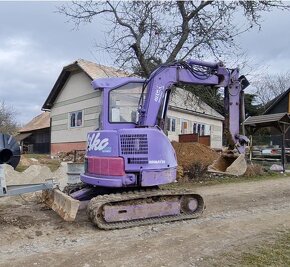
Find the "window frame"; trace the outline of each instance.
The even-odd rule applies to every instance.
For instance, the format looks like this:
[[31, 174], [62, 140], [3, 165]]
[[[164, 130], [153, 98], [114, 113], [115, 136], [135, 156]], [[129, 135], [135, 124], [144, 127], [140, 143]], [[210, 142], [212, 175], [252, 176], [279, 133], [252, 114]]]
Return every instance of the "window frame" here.
[[[71, 129], [80, 128], [84, 127], [84, 110], [78, 110], [76, 111], [68, 112], [68, 128]], [[81, 125], [77, 125], [77, 117], [80, 112], [82, 117], [81, 121]], [[74, 121], [75, 119], [75, 124], [73, 127], [71, 124], [72, 120], [71, 122], [71, 117], [74, 113], [75, 116]]]
[[[133, 125], [137, 125], [138, 117], [138, 106], [136, 110], [131, 110], [134, 112], [136, 112], [136, 117], [137, 121], [136, 122], [116, 121], [112, 121], [110, 117], [111, 111], [112, 111], [110, 103], [111, 95], [111, 93], [114, 93], [114, 91], [123, 90], [128, 90], [128, 93], [130, 93], [130, 89], [128, 88], [121, 88], [126, 86], [129, 84], [133, 84], [140, 85], [141, 92], [140, 91], [140, 96], [138, 101], [140, 101], [141, 94], [142, 94], [143, 82], [128, 82], [130, 83], [123, 84], [123, 85], [116, 88], [111, 89], [108, 93], [107, 99], [108, 103], [107, 109], [108, 111], [107, 119], [109, 124], [122, 124]], [[147, 95], [147, 87], [143, 96], [143, 98], [145, 94], [145, 98], [143, 100], [144, 102]]]
[[[171, 120], [171, 127], [170, 125], [171, 132], [176, 132], [176, 126], [177, 124], [176, 123], [177, 119], [175, 118], [171, 118], [170, 122]], [[173, 120], [174, 122], [174, 130], [173, 127]]]
[[[168, 115], [167, 120], [168, 120], [167, 122], [168, 126], [167, 124], [167, 129], [165, 129], [169, 132], [175, 133], [176, 132], [177, 118], [175, 117], [169, 117]], [[173, 124], [174, 126], [174, 131], [173, 128]], [[174, 124], [173, 122], [174, 120]]]
[[[190, 132], [189, 126], [190, 122], [190, 121], [186, 119], [181, 119], [180, 124], [180, 133], [183, 134], [187, 134], [189, 129]], [[186, 127], [183, 128], [183, 126], [185, 126], [186, 124]]]
[[[211, 126], [210, 124], [198, 122], [194, 121], [193, 123], [192, 121], [192, 132], [193, 134], [197, 134], [199, 136], [206, 136], [211, 134]], [[206, 127], [209, 126], [209, 134], [206, 134]]]

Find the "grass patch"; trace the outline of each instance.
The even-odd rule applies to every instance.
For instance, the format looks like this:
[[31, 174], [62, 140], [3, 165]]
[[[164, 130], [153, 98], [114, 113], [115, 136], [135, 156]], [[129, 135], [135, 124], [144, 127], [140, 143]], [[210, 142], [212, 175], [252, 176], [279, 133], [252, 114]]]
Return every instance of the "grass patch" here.
[[24, 166], [26, 165], [19, 164], [16, 168], [15, 170], [19, 172], [22, 172], [26, 170], [29, 166]]
[[253, 176], [242, 176], [238, 177], [230, 176], [217, 176], [213, 178], [202, 181], [198, 181], [190, 180], [192, 181], [184, 180], [186, 181], [180, 180], [176, 183], [166, 184], [168, 185], [162, 185], [161, 187], [165, 189], [169, 189], [180, 188], [180, 187], [185, 188], [199, 186], [205, 186], [223, 184], [237, 183], [250, 182], [268, 180], [280, 179], [285, 178], [290, 176], [289, 172], [284, 174], [279, 173], [275, 173], [271, 172], [273, 173], [267, 173], [263, 175]]
[[202, 264], [202, 266], [210, 265], [208, 266], [252, 266], [256, 267], [273, 266], [290, 266], [290, 229], [278, 232], [267, 236], [267, 240], [253, 246], [245, 248], [240, 252], [240, 248], [234, 252], [226, 253], [221, 255], [216, 258], [206, 258]]
[[51, 159], [50, 155], [46, 154], [23, 154], [22, 157], [31, 158], [29, 159], [33, 158], [38, 160], [47, 159]]
[[289, 232], [284, 236], [280, 237], [274, 244], [270, 244], [259, 246], [255, 248], [250, 252], [246, 252], [242, 253], [241, 259], [240, 261], [241, 265], [255, 266], [259, 267], [266, 266], [290, 266], [290, 255], [289, 251], [290, 247], [290, 234]]
[[214, 179], [205, 181], [200, 183], [200, 184], [205, 185], [212, 185], [228, 183], [237, 183], [255, 181], [268, 180], [275, 179], [279, 179], [284, 177], [288, 177], [290, 175], [287, 173], [284, 174], [278, 173], [270, 172], [263, 175], [249, 176], [242, 176], [238, 177], [230, 176], [217, 177]]
[[50, 161], [45, 163], [45, 164], [42, 163], [42, 165], [46, 165], [48, 167], [49, 167], [52, 172], [56, 171], [60, 166], [60, 162], [59, 161], [54, 159], [55, 160], [50, 160]]

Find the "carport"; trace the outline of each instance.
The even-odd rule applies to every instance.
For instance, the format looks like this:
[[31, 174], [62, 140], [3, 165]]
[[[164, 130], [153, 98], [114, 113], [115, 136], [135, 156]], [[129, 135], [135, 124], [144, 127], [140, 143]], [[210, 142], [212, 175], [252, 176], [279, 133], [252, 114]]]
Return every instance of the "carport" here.
[[262, 128], [269, 127], [273, 127], [277, 129], [281, 134], [281, 162], [283, 167], [283, 171], [285, 171], [285, 135], [288, 130], [290, 126], [290, 114], [288, 113], [275, 113], [277, 114], [272, 114], [256, 116], [251, 116], [246, 119], [243, 123], [243, 125], [249, 135], [252, 135], [260, 129]]

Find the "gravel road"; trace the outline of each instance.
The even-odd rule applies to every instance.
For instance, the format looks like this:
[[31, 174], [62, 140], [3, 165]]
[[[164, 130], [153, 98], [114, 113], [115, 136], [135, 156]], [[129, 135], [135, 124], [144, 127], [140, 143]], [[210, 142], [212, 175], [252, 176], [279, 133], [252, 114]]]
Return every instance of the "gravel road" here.
[[210, 266], [206, 259], [210, 257], [213, 260], [226, 252], [233, 251], [246, 246], [260, 242], [269, 237], [269, 233], [274, 233], [282, 229], [289, 229], [290, 209], [290, 177], [282, 177], [269, 180], [194, 187], [205, 199], [207, 208], [203, 216], [199, 219], [158, 225], [144, 226], [121, 230], [105, 231], [94, 228], [87, 219], [85, 212], [81, 212], [75, 222], [71, 223], [64, 222], [53, 212], [34, 200], [24, 201], [18, 197], [6, 199], [0, 199], [0, 266], [81, 266], [85, 267], [98, 266], [139, 266]]

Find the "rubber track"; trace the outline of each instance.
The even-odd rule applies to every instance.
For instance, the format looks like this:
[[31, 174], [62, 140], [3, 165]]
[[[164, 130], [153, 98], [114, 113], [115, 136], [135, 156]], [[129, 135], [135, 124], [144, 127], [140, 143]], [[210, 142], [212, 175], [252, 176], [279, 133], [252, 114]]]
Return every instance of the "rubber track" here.
[[[91, 220], [94, 225], [102, 229], [108, 230], [117, 229], [127, 228], [151, 224], [171, 222], [180, 220], [195, 219], [199, 217], [203, 212], [205, 207], [203, 200], [201, 196], [191, 191], [186, 190], [168, 190], [154, 189], [156, 190], [144, 191], [136, 191], [124, 193], [113, 194], [98, 196], [92, 199], [88, 205], [87, 211], [89, 219]], [[193, 213], [183, 213], [179, 215], [173, 215], [153, 218], [132, 220], [132, 221], [113, 222], [107, 223], [103, 218], [103, 206], [107, 204], [114, 203], [132, 200], [137, 200], [149, 198], [156, 196], [174, 197], [177, 196], [185, 196], [187, 195], [194, 195], [199, 197], [199, 208]], [[96, 216], [99, 214], [101, 216]]]

